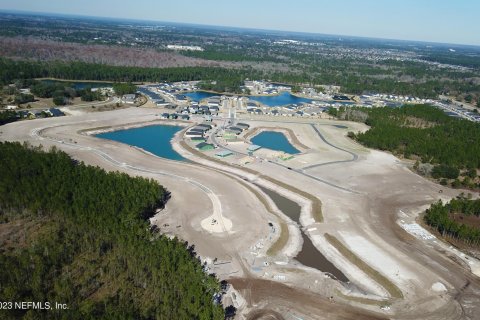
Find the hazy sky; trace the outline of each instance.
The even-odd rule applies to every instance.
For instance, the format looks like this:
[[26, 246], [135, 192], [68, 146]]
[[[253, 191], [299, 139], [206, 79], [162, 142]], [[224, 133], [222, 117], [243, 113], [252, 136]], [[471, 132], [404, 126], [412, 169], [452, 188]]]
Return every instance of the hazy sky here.
[[306, 0], [240, 0], [234, 1], [222, 0], [96, 0], [0, 0], [0, 10], [18, 10], [27, 11], [138, 19], [217, 25], [318, 33], [386, 38], [480, 45], [480, 0]]

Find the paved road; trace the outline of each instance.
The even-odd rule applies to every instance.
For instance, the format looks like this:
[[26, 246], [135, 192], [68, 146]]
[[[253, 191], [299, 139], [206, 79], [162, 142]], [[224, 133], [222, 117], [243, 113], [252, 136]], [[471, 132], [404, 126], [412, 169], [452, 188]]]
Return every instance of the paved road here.
[[312, 127], [320, 138], [328, 145], [336, 149], [347, 153], [353, 157], [351, 159], [334, 161], [324, 163], [316, 164], [304, 167], [302, 170], [306, 170], [321, 166], [329, 165], [333, 164], [344, 163], [352, 162], [358, 160], [358, 155], [355, 153], [337, 146], [326, 140], [325, 138], [318, 129], [315, 124], [311, 124]]

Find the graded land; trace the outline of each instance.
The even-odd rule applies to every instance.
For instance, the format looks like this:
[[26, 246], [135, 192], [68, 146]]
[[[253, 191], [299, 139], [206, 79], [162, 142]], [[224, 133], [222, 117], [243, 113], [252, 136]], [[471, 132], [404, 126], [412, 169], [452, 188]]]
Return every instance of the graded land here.
[[[388, 153], [368, 149], [349, 139], [346, 133], [369, 130], [367, 126], [359, 123], [244, 115], [240, 120], [257, 132], [268, 128], [288, 132], [290, 142], [303, 152], [284, 162], [273, 150], [261, 149], [246, 163], [248, 140], [241, 137], [235, 142], [224, 141], [222, 137], [214, 138], [221, 119], [211, 135], [218, 147], [234, 151], [233, 157], [221, 158], [215, 156], [216, 150], [201, 152], [194, 149], [182, 130], [172, 139], [173, 148], [190, 162], [183, 162], [166, 160], [125, 144], [96, 138], [95, 133], [152, 124], [173, 124], [189, 127], [203, 120], [194, 118], [188, 122], [161, 120], [157, 110], [149, 108], [128, 108], [98, 113], [79, 113], [74, 116], [14, 122], [1, 127], [0, 140], [26, 142], [48, 148], [56, 146], [78, 160], [110, 170], [156, 179], [173, 194], [165, 209], [151, 219], [165, 234], [179, 237], [193, 244], [211, 272], [231, 282], [235, 291], [231, 298], [241, 317], [252, 319], [317, 319], [321, 317], [328, 319], [475, 319], [480, 312], [478, 302], [480, 298], [480, 263], [433, 237], [426, 237], [420, 232], [408, 232], [421, 212], [438, 200], [448, 201], [462, 192], [438, 185], [413, 173], [408, 164]], [[294, 259], [302, 247], [301, 228], [320, 252], [347, 276], [350, 282], [342, 283], [315, 269], [303, 266]], [[299, 204], [302, 208], [298, 224], [288, 218], [258, 186], [269, 189]], [[314, 217], [321, 205], [321, 219]]]

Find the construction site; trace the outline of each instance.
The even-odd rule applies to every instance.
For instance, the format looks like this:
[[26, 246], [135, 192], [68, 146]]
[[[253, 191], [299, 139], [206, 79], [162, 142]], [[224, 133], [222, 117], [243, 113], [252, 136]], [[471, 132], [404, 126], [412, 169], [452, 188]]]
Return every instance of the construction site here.
[[[32, 145], [61, 149], [76, 159], [109, 170], [155, 179], [173, 194], [165, 208], [150, 220], [165, 234], [178, 237], [193, 244], [209, 272], [230, 283], [226, 299], [237, 308], [237, 319], [477, 319], [480, 312], [480, 261], [461, 252], [433, 235], [421, 223], [421, 214], [437, 200], [449, 201], [463, 191], [439, 185], [412, 172], [410, 161], [397, 158], [388, 153], [365, 148], [347, 137], [348, 131], [363, 132], [369, 128], [361, 123], [315, 118], [285, 117], [235, 112], [240, 100], [230, 99], [219, 108], [217, 115], [192, 115], [187, 119], [165, 119], [155, 104], [102, 112], [77, 112], [70, 116], [14, 122], [1, 127], [0, 140], [27, 142]], [[178, 126], [167, 139], [151, 134], [140, 139], [154, 139], [162, 150], [157, 151], [133, 141], [126, 143], [98, 136], [105, 133], [155, 126]], [[174, 157], [162, 154], [165, 145], [171, 147]]]

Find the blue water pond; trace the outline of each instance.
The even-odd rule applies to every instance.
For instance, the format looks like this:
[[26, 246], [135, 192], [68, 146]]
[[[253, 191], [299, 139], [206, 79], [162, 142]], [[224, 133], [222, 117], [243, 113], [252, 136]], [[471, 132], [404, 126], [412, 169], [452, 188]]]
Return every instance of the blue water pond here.
[[176, 133], [184, 128], [180, 126], [158, 125], [149, 126], [103, 133], [96, 135], [96, 137], [115, 141], [138, 147], [160, 157], [172, 160], [182, 161], [186, 160], [172, 148], [171, 141]]
[[278, 151], [282, 151], [289, 154], [297, 154], [301, 152], [298, 150], [291, 144], [283, 133], [271, 131], [265, 131], [260, 133], [251, 139], [251, 142], [262, 147]]

